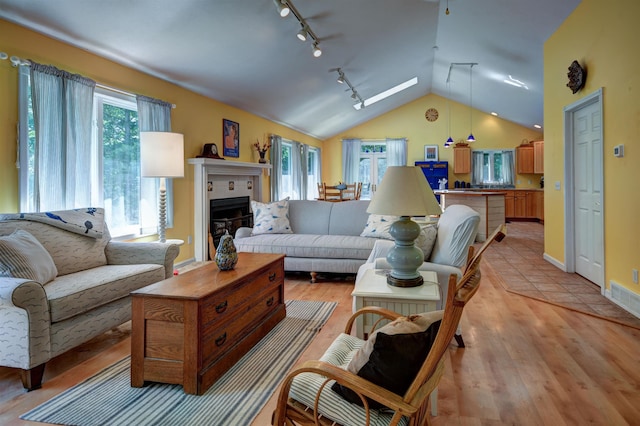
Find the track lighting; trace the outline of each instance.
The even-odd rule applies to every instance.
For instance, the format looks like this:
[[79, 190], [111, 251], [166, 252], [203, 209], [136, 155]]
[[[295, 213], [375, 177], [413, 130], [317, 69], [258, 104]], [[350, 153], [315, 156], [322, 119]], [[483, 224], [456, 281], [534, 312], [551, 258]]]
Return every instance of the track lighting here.
[[319, 47], [317, 42], [316, 41], [313, 45], [313, 56], [315, 57], [319, 57], [322, 55], [322, 51]]
[[355, 88], [348, 79], [344, 73], [341, 68], [333, 68], [328, 71], [331, 72], [336, 71], [339, 76], [336, 81], [340, 84], [345, 84], [349, 87], [344, 91], [351, 91], [351, 98], [355, 101], [359, 102], [359, 104], [364, 104], [363, 100], [358, 93]]
[[290, 11], [290, 8], [289, 8], [286, 0], [274, 0], [274, 4], [275, 4], [279, 14], [281, 17], [285, 17], [289, 15]]
[[301, 28], [296, 35], [299, 40], [304, 41], [311, 39], [313, 43], [312, 52], [314, 57], [320, 57], [322, 54], [322, 50], [318, 47], [319, 42], [318, 38], [308, 25], [306, 21], [298, 11], [290, 0], [273, 0], [281, 17], [285, 17], [291, 12], [298, 21], [301, 27]]
[[6, 60], [8, 58], [8, 54], [4, 52], [0, 52], [0, 60]]

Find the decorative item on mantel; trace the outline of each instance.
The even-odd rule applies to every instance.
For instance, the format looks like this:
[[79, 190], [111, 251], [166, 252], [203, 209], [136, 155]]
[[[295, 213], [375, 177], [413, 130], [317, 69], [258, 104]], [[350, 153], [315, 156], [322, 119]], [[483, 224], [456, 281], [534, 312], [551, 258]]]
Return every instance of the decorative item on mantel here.
[[225, 230], [225, 234], [221, 237], [215, 254], [214, 259], [218, 267], [222, 271], [233, 270], [236, 264], [237, 264], [238, 258], [237, 250], [233, 241], [233, 237]]
[[258, 153], [260, 158], [259, 159], [259, 163], [266, 163], [265, 155], [267, 151], [271, 146], [269, 142], [265, 142], [264, 144], [260, 144], [259, 140], [256, 140], [256, 143], [252, 144]]

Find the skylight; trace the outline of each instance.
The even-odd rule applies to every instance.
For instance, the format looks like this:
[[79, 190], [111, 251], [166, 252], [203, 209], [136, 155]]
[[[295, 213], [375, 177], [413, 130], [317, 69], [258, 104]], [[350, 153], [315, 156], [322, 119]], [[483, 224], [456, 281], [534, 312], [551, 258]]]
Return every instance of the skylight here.
[[361, 103], [354, 104], [353, 107], [357, 110], [375, 103], [410, 87], [417, 84], [418, 81], [417, 76], [411, 79], [389, 89], [385, 91], [366, 99]]
[[516, 87], [525, 88], [523, 89], [529, 90], [528, 86], [523, 82], [519, 80], [515, 79], [510, 75], [509, 74], [508, 79], [507, 79], [502, 80], [506, 83]]

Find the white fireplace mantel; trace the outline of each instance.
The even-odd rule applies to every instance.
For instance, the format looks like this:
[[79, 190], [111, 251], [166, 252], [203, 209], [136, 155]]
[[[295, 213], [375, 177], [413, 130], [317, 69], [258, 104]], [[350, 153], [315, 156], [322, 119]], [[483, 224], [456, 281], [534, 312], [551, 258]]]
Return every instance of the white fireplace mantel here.
[[209, 203], [210, 199], [208, 187], [208, 183], [212, 177], [227, 177], [231, 180], [235, 179], [244, 181], [250, 178], [253, 183], [250, 198], [257, 201], [262, 201], [263, 176], [265, 171], [270, 171], [272, 166], [268, 164], [239, 162], [206, 158], [189, 158], [188, 163], [194, 166], [194, 254], [196, 261], [203, 261], [208, 260]]

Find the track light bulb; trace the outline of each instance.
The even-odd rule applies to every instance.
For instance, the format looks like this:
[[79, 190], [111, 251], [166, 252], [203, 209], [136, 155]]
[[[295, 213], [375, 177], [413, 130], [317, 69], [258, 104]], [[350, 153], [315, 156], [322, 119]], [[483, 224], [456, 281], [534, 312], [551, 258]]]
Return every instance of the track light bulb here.
[[344, 84], [345, 82], [344, 76], [341, 72], [337, 80], [337, 82], [340, 84]]
[[302, 41], [306, 41], [308, 34], [307, 30], [304, 28], [302, 28], [297, 34], [297, 38]]
[[322, 50], [318, 47], [317, 43], [314, 43], [313, 46], [313, 56], [316, 57], [320, 57], [322, 54]]
[[282, 17], [287, 17], [290, 12], [290, 7], [289, 9], [287, 2], [286, 4], [286, 0], [274, 0], [274, 4], [275, 4], [279, 14]]
[[354, 91], [351, 96], [351, 98], [355, 100], [357, 99], [357, 95], [355, 91]]

